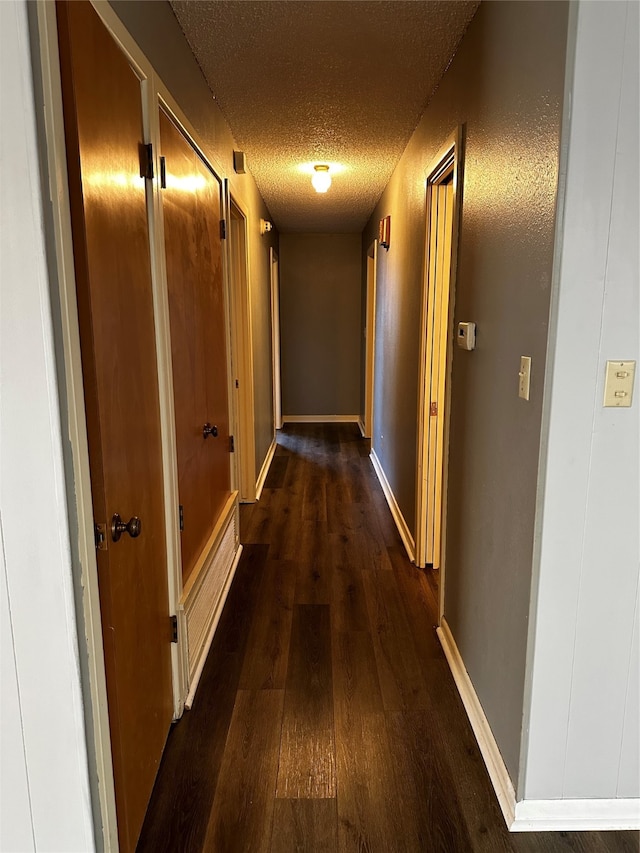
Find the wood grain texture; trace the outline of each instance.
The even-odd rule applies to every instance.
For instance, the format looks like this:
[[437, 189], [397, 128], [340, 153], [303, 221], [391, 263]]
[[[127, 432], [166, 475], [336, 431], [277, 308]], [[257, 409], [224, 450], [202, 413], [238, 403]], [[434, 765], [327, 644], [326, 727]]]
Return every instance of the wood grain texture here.
[[331, 642], [329, 607], [324, 605], [296, 605], [294, 610], [287, 677], [276, 797], [281, 798], [330, 798], [335, 796], [335, 752], [332, 695]]
[[391, 773], [392, 755], [389, 749], [381, 693], [372, 641], [368, 632], [344, 632], [334, 634], [333, 651], [334, 677], [334, 705], [336, 736], [336, 759], [338, 783], [338, 834], [340, 851], [383, 850], [396, 850], [401, 833], [397, 818], [395, 782]]
[[[379, 486], [364, 455], [355, 425], [286, 425], [279, 434], [277, 458], [288, 458], [284, 478], [280, 470], [258, 504], [241, 506], [241, 532], [263, 543], [246, 546], [192, 711], [173, 728], [145, 828], [151, 834], [143, 850], [228, 853], [236, 851], [394, 853], [638, 853], [637, 833], [508, 833], [451, 673], [433, 630], [437, 616], [437, 575], [423, 573], [410, 563], [397, 534], [388, 535]], [[352, 483], [350, 516], [340, 528], [331, 504], [339, 478], [348, 477], [354, 460], [361, 464], [367, 495]], [[336, 527], [331, 533], [323, 508], [320, 521], [303, 520], [305, 491], [330, 497], [324, 506]], [[354, 519], [366, 519], [366, 506], [375, 510], [374, 523], [354, 532]], [[275, 561], [271, 555], [290, 549], [297, 538], [296, 558]], [[261, 703], [256, 697], [282, 695], [277, 685], [284, 684], [284, 698]], [[237, 691], [243, 685], [265, 689]], [[284, 643], [290, 616], [289, 646]], [[379, 559], [372, 568], [371, 552]]]
[[275, 803], [270, 853], [337, 853], [337, 828], [336, 799], [331, 799], [278, 799]]
[[267, 545], [245, 545], [204, 669], [193, 706], [171, 730], [137, 849], [146, 853], [168, 853], [202, 850], [233, 710], [246, 648], [268, 552]]
[[272, 461], [265, 483], [265, 488], [274, 489], [282, 488], [284, 484], [289, 460], [288, 456], [276, 453]]
[[271, 521], [269, 537], [270, 549], [270, 558], [283, 560], [292, 559], [299, 560], [303, 554], [300, 533], [300, 522], [302, 513], [301, 500], [289, 494], [283, 489], [270, 489], [267, 498], [267, 507]]
[[247, 641], [243, 668], [240, 680], [240, 689], [284, 689], [286, 679], [289, 656], [289, 647], [292, 622], [296, 567], [293, 562], [271, 560], [264, 570], [259, 592], [260, 606], [255, 615]]
[[413, 640], [393, 573], [385, 571], [370, 571], [362, 574], [372, 631], [373, 640], [385, 709], [396, 710], [427, 709], [430, 704], [428, 693]]
[[328, 537], [332, 564], [332, 600], [331, 611], [333, 632], [348, 631], [369, 631], [369, 622], [367, 608], [362, 580], [362, 571], [360, 560], [359, 542], [355, 541], [348, 533], [337, 535], [333, 534]]
[[300, 547], [301, 555], [298, 562], [298, 571], [295, 600], [301, 604], [330, 604], [332, 597], [332, 588], [333, 568], [329, 551], [327, 547], [328, 537], [328, 530], [326, 524], [304, 521], [300, 529]]
[[398, 808], [406, 849], [413, 851], [429, 850], [444, 853], [453, 850], [471, 850], [472, 846], [465, 826], [458, 818], [458, 804], [452, 793], [451, 773], [439, 728], [434, 726], [432, 714], [422, 711], [407, 712], [391, 712], [386, 714], [386, 722], [389, 748], [393, 757], [391, 768], [397, 788], [398, 798]]
[[269, 850], [274, 802], [273, 797], [278, 767], [278, 755], [284, 691], [263, 690], [259, 691], [238, 691], [228, 734], [216, 792], [203, 849], [214, 851], [244, 851], [258, 853]]
[[394, 547], [387, 551], [394, 574], [396, 585], [407, 614], [407, 621], [421, 662], [434, 658], [445, 662], [444, 652], [436, 634], [438, 605], [438, 595], [427, 578], [427, 572], [419, 569], [409, 561], [404, 548]]

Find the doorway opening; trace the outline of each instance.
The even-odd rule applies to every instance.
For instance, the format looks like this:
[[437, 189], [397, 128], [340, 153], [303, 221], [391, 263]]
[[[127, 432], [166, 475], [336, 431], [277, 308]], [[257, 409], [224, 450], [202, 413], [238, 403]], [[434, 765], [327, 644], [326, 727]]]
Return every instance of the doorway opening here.
[[256, 475], [254, 421], [254, 395], [251, 303], [249, 290], [248, 259], [247, 215], [237, 200], [229, 193], [228, 198], [229, 222], [229, 238], [228, 242], [230, 281], [233, 390], [235, 397], [236, 427], [237, 439], [235, 445], [237, 457], [239, 498], [241, 502], [253, 502], [256, 498]]
[[272, 315], [272, 365], [273, 387], [274, 431], [282, 428], [281, 377], [280, 334], [279, 289], [279, 266], [278, 255], [271, 247], [270, 254], [271, 311]]
[[441, 606], [443, 601], [449, 409], [453, 337], [452, 332], [460, 193], [460, 135], [456, 134], [448, 143], [428, 173], [426, 183], [426, 199], [427, 219], [424, 285], [422, 301], [418, 426], [418, 458], [416, 564], [442, 570], [440, 582]]
[[361, 426], [363, 437], [371, 439], [373, 434], [374, 390], [375, 356], [375, 330], [376, 296], [377, 240], [374, 240], [367, 252], [366, 265], [366, 315], [364, 331], [365, 345], [365, 372], [363, 420]]

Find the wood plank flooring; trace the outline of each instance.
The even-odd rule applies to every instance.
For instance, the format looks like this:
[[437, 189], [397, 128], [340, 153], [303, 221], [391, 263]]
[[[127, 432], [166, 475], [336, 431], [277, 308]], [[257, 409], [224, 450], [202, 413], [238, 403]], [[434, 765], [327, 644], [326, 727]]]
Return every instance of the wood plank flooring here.
[[639, 853], [638, 832], [509, 834], [434, 629], [437, 616], [437, 578], [418, 570], [408, 560], [368, 457], [368, 446], [354, 425], [336, 425], [289, 425], [279, 433], [278, 446], [260, 502], [241, 507], [241, 534], [244, 550], [202, 677], [192, 710], [172, 727], [138, 847], [151, 853], [295, 853], [470, 853]]

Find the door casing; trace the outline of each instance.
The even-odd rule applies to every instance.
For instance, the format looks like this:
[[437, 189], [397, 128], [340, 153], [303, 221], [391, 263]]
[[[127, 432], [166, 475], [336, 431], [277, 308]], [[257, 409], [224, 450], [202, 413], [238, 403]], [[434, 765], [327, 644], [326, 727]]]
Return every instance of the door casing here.
[[429, 319], [429, 308], [428, 301], [430, 278], [430, 235], [433, 188], [447, 179], [451, 174], [453, 181], [453, 207], [450, 252], [448, 310], [448, 331], [446, 345], [445, 390], [444, 411], [439, 414], [444, 420], [442, 458], [442, 470], [438, 474], [442, 481], [441, 548], [439, 617], [443, 615], [444, 603], [446, 548], [446, 518], [452, 359], [453, 353], [453, 325], [459, 225], [462, 194], [462, 130], [460, 126], [449, 138], [427, 171], [426, 180], [426, 224], [422, 303], [421, 310], [418, 409], [417, 469], [416, 492], [416, 565], [424, 568], [426, 561], [426, 523], [427, 501], [425, 478], [428, 463], [430, 418], [429, 414], [431, 370], [427, 339], [427, 327]]
[[272, 246], [269, 251], [270, 262], [271, 310], [272, 342], [272, 370], [274, 413], [274, 430], [282, 429], [281, 376], [280, 320], [279, 265], [278, 256]]
[[[77, 497], [71, 511], [77, 516], [78, 575], [76, 579], [83, 611], [78, 614], [80, 654], [86, 657], [88, 679], [84, 682], [87, 722], [87, 746], [96, 770], [90, 784], [96, 818], [95, 828], [105, 850], [118, 850], [118, 838], [100, 608], [85, 406], [81, 361], [62, 100], [56, 12], [54, 3], [37, 3], [36, 10], [39, 52], [37, 58], [44, 94], [44, 123], [49, 190], [52, 201], [56, 272], [51, 281], [53, 297], [59, 299], [61, 360], [66, 410], [61, 413], [69, 436], [71, 457], [65, 473], [71, 484], [69, 492]], [[165, 502], [166, 542], [170, 614], [176, 613], [182, 585], [175, 434], [168, 305], [159, 194], [156, 190], [147, 206], [156, 333]], [[183, 128], [201, 154], [204, 148], [197, 134], [144, 55], [106, 0], [89, 0], [102, 21], [142, 81], [143, 142], [153, 144], [155, 181], [159, 181], [159, 107], [165, 108]], [[188, 663], [185, 640], [179, 618], [179, 642], [171, 647], [174, 719], [181, 716], [188, 687]], [[223, 251], [226, 327], [230, 327], [227, 257]], [[230, 413], [236, 411], [231, 392], [230, 358], [226, 358]], [[218, 176], [224, 171], [211, 157], [202, 155]], [[237, 475], [232, 467], [232, 489]], [[228, 333], [226, 347], [231, 347]]]
[[249, 289], [249, 243], [248, 214], [245, 206], [231, 189], [229, 180], [225, 178], [225, 195], [228, 214], [227, 244], [228, 256], [231, 323], [231, 345], [232, 391], [235, 396], [236, 423], [235, 430], [239, 497], [241, 502], [254, 502], [256, 498], [256, 471], [255, 452], [253, 355], [251, 297]]
[[378, 241], [374, 240], [367, 252], [366, 287], [365, 351], [365, 381], [364, 418], [362, 426], [363, 437], [373, 439], [374, 394], [375, 384], [376, 295]]

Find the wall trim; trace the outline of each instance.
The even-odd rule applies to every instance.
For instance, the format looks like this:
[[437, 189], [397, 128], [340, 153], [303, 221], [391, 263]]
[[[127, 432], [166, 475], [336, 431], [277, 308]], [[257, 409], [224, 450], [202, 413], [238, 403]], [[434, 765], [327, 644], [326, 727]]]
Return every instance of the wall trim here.
[[517, 802], [514, 788], [492, 732], [447, 622], [443, 616], [437, 632], [488, 772], [508, 829], [513, 832], [636, 830], [640, 828], [640, 799], [629, 798], [609, 799], [584, 799], [522, 800]]
[[494, 736], [465, 666], [446, 619], [442, 617], [437, 633], [462, 700], [505, 820], [507, 827], [511, 830], [515, 820], [516, 800], [515, 791]]
[[267, 453], [260, 472], [256, 485], [256, 502], [260, 499], [272, 460], [274, 456], [277, 444], [275, 435]]
[[511, 832], [548, 831], [577, 831], [636, 830], [640, 829], [640, 798], [621, 798], [617, 799], [582, 799], [524, 800], [515, 804], [515, 820], [509, 828]]
[[376, 474], [383, 490], [384, 494], [409, 558], [413, 562], [415, 562], [415, 542], [397, 502], [394, 494], [385, 474], [381, 463], [373, 448], [370, 453], [370, 457]]
[[366, 439], [365, 427], [362, 418], [358, 418], [358, 426], [362, 437]]
[[360, 417], [358, 414], [350, 415], [328, 415], [321, 414], [317, 415], [284, 415], [282, 419], [283, 424], [290, 423], [360, 423]]

